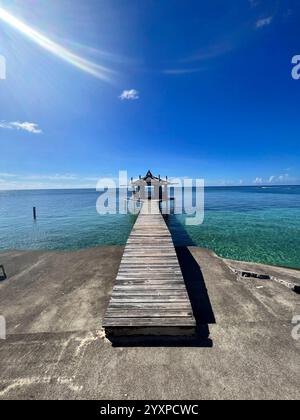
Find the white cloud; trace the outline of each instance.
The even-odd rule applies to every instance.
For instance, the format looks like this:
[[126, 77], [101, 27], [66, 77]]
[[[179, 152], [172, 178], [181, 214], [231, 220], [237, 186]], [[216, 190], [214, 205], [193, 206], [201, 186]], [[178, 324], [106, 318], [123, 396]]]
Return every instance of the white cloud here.
[[15, 130], [21, 130], [29, 132], [35, 134], [42, 134], [42, 130], [39, 128], [38, 124], [34, 123], [26, 122], [18, 122], [20, 121], [12, 122], [7, 122], [3, 121], [1, 122], [0, 123], [0, 128]]
[[267, 26], [271, 24], [273, 19], [273, 16], [268, 16], [270, 17], [260, 19], [256, 22], [256, 26], [257, 28], [261, 28], [265, 26]]
[[254, 184], [259, 185], [263, 184], [280, 185], [289, 185], [298, 184], [300, 183], [300, 179], [291, 175], [287, 173], [279, 175], [273, 175], [268, 178], [264, 179], [265, 178], [257, 177], [253, 182]]
[[129, 90], [124, 90], [119, 97], [122, 100], [135, 100], [139, 99], [139, 92], [137, 90], [133, 89]]
[[263, 183], [263, 178], [257, 177], [253, 182], [253, 183], [258, 185]]
[[271, 176], [269, 179], [269, 183], [274, 184], [292, 184], [297, 183], [300, 181], [295, 177], [294, 177], [287, 173], [284, 174], [276, 176]]

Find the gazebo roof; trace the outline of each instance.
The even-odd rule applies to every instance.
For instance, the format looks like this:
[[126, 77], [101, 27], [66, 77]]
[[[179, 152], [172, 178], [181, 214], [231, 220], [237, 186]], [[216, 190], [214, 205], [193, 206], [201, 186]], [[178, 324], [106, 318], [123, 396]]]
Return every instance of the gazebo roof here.
[[169, 182], [166, 180], [162, 180], [159, 175], [159, 177], [155, 177], [149, 169], [148, 171], [144, 177], [140, 177], [138, 180], [134, 181], [131, 182], [132, 186], [151, 185], [159, 184], [160, 185], [169, 185]]
[[157, 177], [153, 176], [152, 172], [149, 170], [148, 171], [146, 175], [144, 175], [146, 176], [141, 179], [146, 180], [150, 178], [153, 179], [160, 179]]

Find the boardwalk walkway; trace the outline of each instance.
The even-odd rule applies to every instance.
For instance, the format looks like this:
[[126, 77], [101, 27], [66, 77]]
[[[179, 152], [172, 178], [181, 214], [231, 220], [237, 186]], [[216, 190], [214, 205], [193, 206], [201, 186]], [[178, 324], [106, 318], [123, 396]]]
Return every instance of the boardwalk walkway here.
[[196, 324], [175, 250], [170, 233], [159, 208], [159, 202], [154, 200], [145, 200], [143, 204], [140, 213], [129, 237], [120, 266], [111, 298], [103, 323], [107, 333], [112, 335], [133, 334], [155, 334], [168, 335], [179, 334], [188, 335], [194, 332]]

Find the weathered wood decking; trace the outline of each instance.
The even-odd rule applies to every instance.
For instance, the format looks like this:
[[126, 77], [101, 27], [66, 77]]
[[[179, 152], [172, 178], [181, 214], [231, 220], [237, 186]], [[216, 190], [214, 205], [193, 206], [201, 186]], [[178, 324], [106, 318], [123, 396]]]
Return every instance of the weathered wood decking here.
[[112, 335], [133, 334], [137, 333], [146, 334], [193, 334], [196, 324], [180, 267], [170, 233], [160, 211], [158, 201], [147, 200], [143, 203], [140, 213], [129, 237], [120, 266], [111, 298], [103, 323], [107, 333]]

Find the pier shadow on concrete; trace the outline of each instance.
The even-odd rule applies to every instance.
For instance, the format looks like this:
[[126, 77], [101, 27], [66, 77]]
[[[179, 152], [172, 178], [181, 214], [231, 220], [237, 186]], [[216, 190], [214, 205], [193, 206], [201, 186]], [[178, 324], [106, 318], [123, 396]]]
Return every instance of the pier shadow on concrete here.
[[209, 324], [215, 324], [216, 321], [203, 274], [199, 265], [187, 247], [177, 247], [176, 251], [178, 259], [182, 272], [196, 322], [197, 326], [197, 333], [199, 338], [208, 339], [210, 334], [209, 329]]
[[186, 336], [179, 337], [173, 336], [131, 336], [133, 337], [128, 336], [112, 337], [107, 337], [111, 343], [113, 347], [121, 347], [125, 348], [134, 347], [151, 347], [156, 348], [161, 347], [175, 348], [182, 347], [191, 348], [195, 347], [204, 348], [212, 348], [213, 346], [212, 340], [205, 338], [204, 339], [204, 335], [190, 336], [192, 337]]
[[181, 222], [175, 216], [165, 215], [164, 217], [171, 233], [176, 250], [178, 259], [186, 285], [187, 290], [190, 300], [199, 331], [203, 333], [206, 329], [209, 335], [208, 325], [217, 323], [216, 322], [214, 314], [205, 283], [205, 280], [201, 268], [187, 247], [192, 246], [196, 246]]

